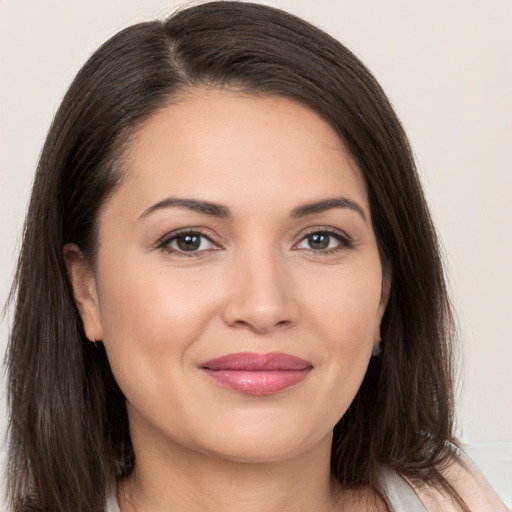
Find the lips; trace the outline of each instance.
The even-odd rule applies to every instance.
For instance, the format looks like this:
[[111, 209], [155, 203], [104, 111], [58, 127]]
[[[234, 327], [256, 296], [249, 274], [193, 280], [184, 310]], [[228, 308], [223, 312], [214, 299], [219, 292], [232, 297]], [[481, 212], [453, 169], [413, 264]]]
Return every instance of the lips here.
[[266, 395], [276, 393], [296, 384], [305, 379], [313, 367], [308, 361], [288, 354], [275, 352], [263, 354], [245, 352], [231, 354], [207, 361], [200, 365], [201, 370], [203, 371], [218, 384], [234, 391], [251, 395]]

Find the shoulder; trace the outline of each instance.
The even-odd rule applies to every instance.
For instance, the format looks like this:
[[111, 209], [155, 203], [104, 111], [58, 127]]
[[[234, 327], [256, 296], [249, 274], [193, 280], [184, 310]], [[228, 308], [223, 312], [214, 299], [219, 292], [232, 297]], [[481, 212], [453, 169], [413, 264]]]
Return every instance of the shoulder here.
[[117, 501], [116, 490], [116, 486], [114, 485], [110, 485], [108, 489], [107, 498], [106, 508], [105, 512], [120, 512], [119, 506]]
[[[443, 470], [443, 474], [448, 481], [463, 499], [470, 510], [480, 512], [509, 512], [509, 510], [501, 500], [486, 479], [466, 454], [460, 450], [457, 450], [457, 458]], [[458, 512], [459, 510], [450, 498], [444, 494], [427, 487], [415, 488], [415, 491], [423, 503], [428, 512]]]

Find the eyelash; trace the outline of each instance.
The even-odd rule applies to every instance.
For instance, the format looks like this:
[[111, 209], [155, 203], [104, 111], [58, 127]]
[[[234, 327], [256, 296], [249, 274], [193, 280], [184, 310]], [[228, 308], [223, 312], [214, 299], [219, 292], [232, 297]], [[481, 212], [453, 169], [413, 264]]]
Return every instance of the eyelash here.
[[[317, 227], [304, 234], [299, 241], [293, 246], [296, 247], [310, 236], [315, 235], [326, 235], [335, 239], [340, 243], [337, 246], [329, 249], [303, 249], [311, 253], [312, 255], [320, 257], [338, 253], [344, 250], [352, 248], [354, 244], [353, 243], [349, 236], [342, 232], [331, 228], [319, 228]], [[296, 250], [301, 250], [297, 248]]]
[[[170, 255], [171, 254], [181, 257], [201, 257], [207, 254], [220, 249], [220, 245], [215, 242], [210, 235], [207, 234], [200, 229], [184, 228], [184, 229], [172, 232], [161, 239], [157, 247]], [[301, 250], [298, 246], [309, 237], [313, 235], [326, 235], [335, 239], [340, 243], [337, 246], [329, 249], [301, 249], [319, 257], [337, 253], [353, 247], [353, 242], [345, 233], [328, 228], [314, 228], [304, 234], [298, 242], [294, 244], [293, 250]], [[171, 243], [179, 238], [187, 235], [192, 236], [198, 236], [205, 239], [215, 247], [211, 249], [195, 250], [191, 251], [179, 250], [170, 247]]]
[[[158, 244], [158, 248], [163, 250], [170, 255], [171, 254], [183, 257], [200, 257], [205, 255], [205, 253], [209, 253], [213, 251], [219, 250], [220, 246], [216, 242], [211, 239], [213, 238], [200, 229], [196, 228], [185, 228], [173, 232], [165, 236]], [[198, 250], [192, 251], [177, 250], [170, 247], [169, 245], [180, 237], [188, 236], [198, 236], [206, 240], [216, 247], [215, 249]]]

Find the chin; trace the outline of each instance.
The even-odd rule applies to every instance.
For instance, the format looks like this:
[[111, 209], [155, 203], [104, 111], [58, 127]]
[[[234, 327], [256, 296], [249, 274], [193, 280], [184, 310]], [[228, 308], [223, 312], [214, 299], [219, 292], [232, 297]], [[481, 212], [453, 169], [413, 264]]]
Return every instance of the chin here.
[[308, 451], [319, 442], [318, 440], [302, 439], [298, 441], [282, 435], [276, 435], [264, 437], [259, 435], [256, 439], [250, 436], [241, 436], [236, 439], [232, 437], [220, 440], [215, 445], [208, 453], [217, 458], [221, 458], [232, 462], [243, 463], [260, 464], [290, 460]]
[[254, 463], [260, 463], [282, 461], [298, 456], [323, 443], [327, 444], [329, 451], [332, 440], [332, 428], [326, 428], [318, 429], [318, 424], [310, 425], [302, 417], [302, 421], [294, 421], [291, 417], [285, 418], [281, 415], [271, 416], [260, 415], [257, 421], [235, 421], [231, 418], [226, 418], [217, 425], [212, 421], [206, 436], [204, 431], [198, 432], [195, 441], [195, 449], [233, 462]]

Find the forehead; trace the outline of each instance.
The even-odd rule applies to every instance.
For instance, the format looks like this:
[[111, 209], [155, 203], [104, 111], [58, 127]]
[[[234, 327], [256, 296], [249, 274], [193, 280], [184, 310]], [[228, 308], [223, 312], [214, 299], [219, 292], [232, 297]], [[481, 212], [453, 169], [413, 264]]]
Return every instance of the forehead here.
[[243, 206], [258, 202], [262, 208], [294, 207], [294, 203], [322, 199], [340, 194], [352, 195], [367, 207], [366, 190], [361, 173], [333, 128], [315, 112], [289, 99], [277, 96], [256, 96], [238, 92], [201, 89], [182, 94], [142, 124], [133, 136], [124, 162], [125, 175], [120, 193], [134, 195], [141, 209], [167, 195], [197, 198]]

